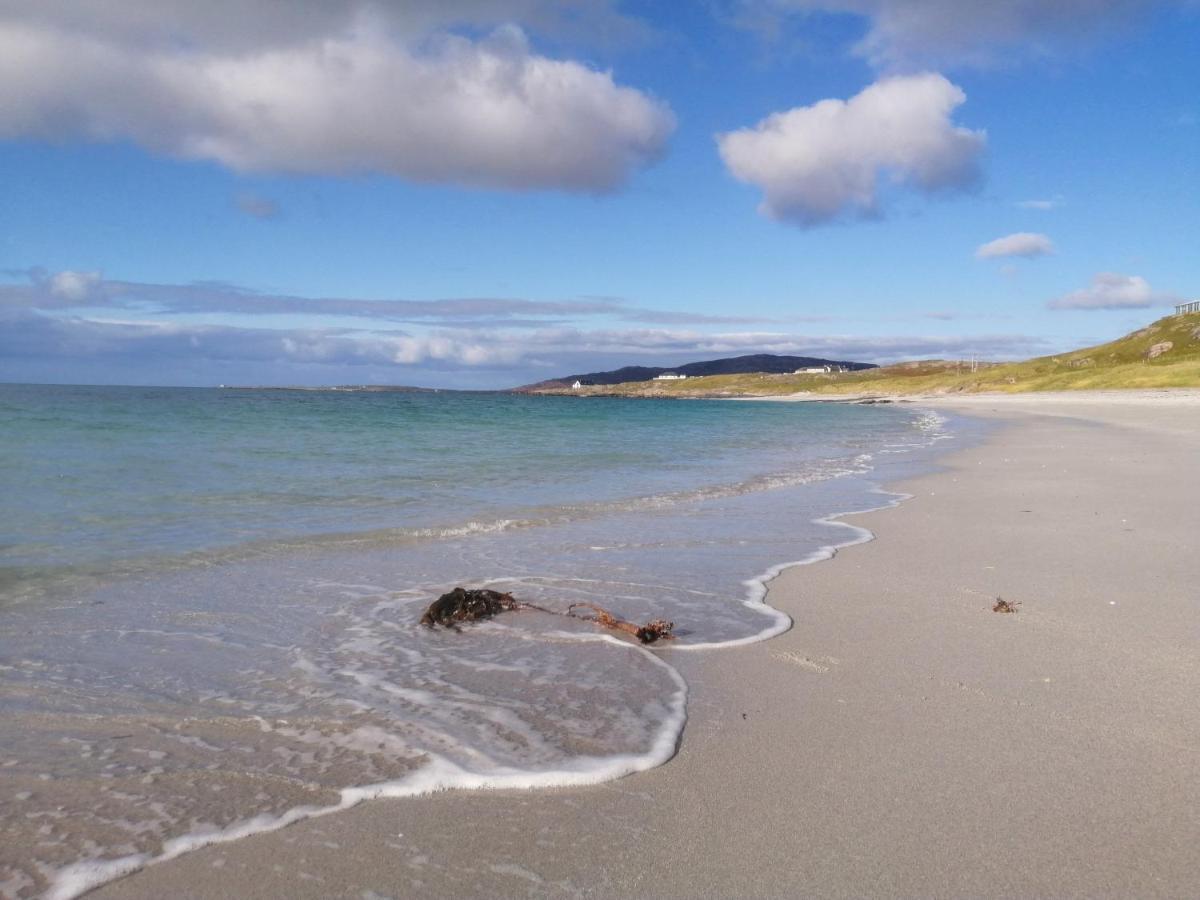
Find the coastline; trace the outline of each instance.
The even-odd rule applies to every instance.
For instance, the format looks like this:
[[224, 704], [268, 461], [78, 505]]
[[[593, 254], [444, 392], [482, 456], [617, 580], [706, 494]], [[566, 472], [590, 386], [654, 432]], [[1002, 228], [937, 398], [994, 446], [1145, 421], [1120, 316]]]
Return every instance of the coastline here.
[[[1195, 453], [1200, 447], [1200, 422], [1171, 403], [1100, 403], [1072, 398], [952, 398], [945, 406], [1009, 421], [981, 446], [941, 457], [944, 471], [893, 487], [915, 497], [898, 508], [846, 517], [878, 538], [818, 565], [789, 568], [771, 582], [768, 602], [794, 618], [793, 630], [768, 642], [707, 654], [669, 654], [694, 690], [679, 756], [662, 768], [595, 787], [443, 794], [379, 802], [238, 842], [203, 849], [98, 889], [92, 896], [400, 896], [404, 895], [595, 896], [1131, 894], [1182, 895], [1190, 892], [1198, 783], [1193, 771], [1200, 723], [1191, 707], [1200, 672], [1191, 658], [1195, 635], [1187, 536], [1197, 531]], [[995, 594], [1022, 604], [1016, 616], [991, 613]]]

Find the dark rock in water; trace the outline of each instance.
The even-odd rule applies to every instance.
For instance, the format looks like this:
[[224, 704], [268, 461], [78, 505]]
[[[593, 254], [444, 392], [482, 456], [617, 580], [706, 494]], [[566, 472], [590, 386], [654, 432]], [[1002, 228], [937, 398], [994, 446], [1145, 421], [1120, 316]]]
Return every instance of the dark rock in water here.
[[428, 607], [421, 619], [421, 624], [430, 627], [437, 625], [457, 629], [457, 623], [493, 617], [501, 612], [517, 609], [520, 604], [509, 594], [487, 589], [466, 589], [458, 587], [441, 596]]

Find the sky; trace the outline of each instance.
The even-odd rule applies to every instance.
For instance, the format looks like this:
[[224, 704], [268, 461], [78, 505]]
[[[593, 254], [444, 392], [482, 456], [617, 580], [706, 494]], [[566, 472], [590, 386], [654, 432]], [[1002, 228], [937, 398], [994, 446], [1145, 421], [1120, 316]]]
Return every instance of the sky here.
[[657, 0], [116, 0], [0, 0], [0, 382], [207, 385], [391, 384], [492, 389], [626, 365], [664, 365], [765, 351], [882, 363], [923, 358], [1021, 359], [1103, 342], [1135, 329], [1200, 294], [1200, 10], [1198, 0]]

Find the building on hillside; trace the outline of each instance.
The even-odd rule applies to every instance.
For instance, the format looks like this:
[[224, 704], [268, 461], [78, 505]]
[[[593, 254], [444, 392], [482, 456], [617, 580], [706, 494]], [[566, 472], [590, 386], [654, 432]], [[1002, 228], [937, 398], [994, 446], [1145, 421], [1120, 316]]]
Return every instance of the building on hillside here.
[[824, 374], [837, 372], [839, 373], [845, 371], [844, 366], [834, 366], [828, 364], [818, 367], [809, 367], [795, 370], [792, 374]]
[[573, 390], [579, 390], [583, 386], [581, 380], [576, 380], [571, 386]]
[[669, 373], [663, 373], [655, 377], [653, 380], [683, 380], [689, 377], [685, 374], [672, 373], [668, 372]]
[[1200, 312], [1200, 300], [1182, 303], [1175, 306], [1175, 315], [1182, 315], [1190, 313]]

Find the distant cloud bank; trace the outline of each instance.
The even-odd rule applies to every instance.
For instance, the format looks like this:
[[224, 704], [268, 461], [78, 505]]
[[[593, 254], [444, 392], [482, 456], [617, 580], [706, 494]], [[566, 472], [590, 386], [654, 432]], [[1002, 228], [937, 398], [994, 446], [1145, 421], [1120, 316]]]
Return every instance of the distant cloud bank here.
[[[614, 298], [544, 301], [515, 298], [451, 298], [427, 301], [308, 298], [261, 294], [222, 284], [163, 285], [107, 280], [96, 272], [31, 270], [20, 283], [0, 283], [0, 379], [114, 383], [255, 383], [274, 384], [397, 383], [498, 388], [574, 372], [612, 368], [638, 360], [669, 365], [707, 358], [761, 352], [878, 361], [932, 357], [1021, 357], [1042, 350], [1045, 342], [1023, 334], [925, 335], [816, 335], [785, 331], [730, 327], [764, 320], [640, 308]], [[219, 325], [207, 318], [214, 313], [231, 314]]]
[[987, 242], [976, 249], [975, 256], [980, 259], [1006, 258], [1013, 257], [1033, 258], [1053, 254], [1055, 250], [1054, 244], [1048, 236], [1039, 233], [1019, 232]]
[[954, 125], [950, 116], [967, 99], [963, 91], [939, 74], [887, 78], [873, 84], [848, 100], [829, 99], [769, 116], [755, 126], [717, 136], [720, 153], [731, 175], [764, 191], [760, 211], [772, 218], [808, 227], [825, 222], [847, 213], [870, 217], [879, 214], [878, 183], [882, 176], [926, 192], [966, 188], [978, 181], [979, 159], [985, 145], [985, 133]]

